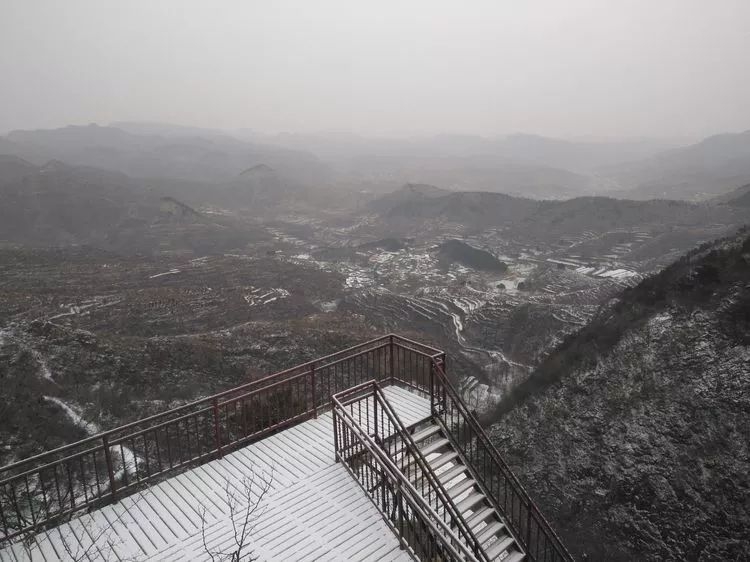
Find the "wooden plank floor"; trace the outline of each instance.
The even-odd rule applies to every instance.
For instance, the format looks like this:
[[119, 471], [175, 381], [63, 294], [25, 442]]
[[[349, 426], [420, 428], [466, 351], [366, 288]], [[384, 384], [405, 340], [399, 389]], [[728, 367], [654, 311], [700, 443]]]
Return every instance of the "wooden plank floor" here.
[[[308, 561], [317, 560], [410, 560], [372, 503], [342, 465], [334, 463], [332, 416], [328, 413], [245, 447], [229, 455], [168, 479], [136, 494], [39, 535], [29, 548], [17, 544], [0, 551], [1, 562], [68, 560], [210, 560], [203, 543], [212, 551], [226, 551], [231, 548], [235, 537], [227, 499], [227, 488], [239, 501], [244, 495], [243, 477], [273, 473], [270, 488], [259, 504], [249, 545], [242, 554], [253, 554], [260, 560]], [[409, 425], [430, 416], [429, 400], [402, 388], [391, 386], [383, 390], [405, 424]], [[260, 486], [251, 486], [255, 502]], [[240, 505], [235, 522], [245, 512]]]

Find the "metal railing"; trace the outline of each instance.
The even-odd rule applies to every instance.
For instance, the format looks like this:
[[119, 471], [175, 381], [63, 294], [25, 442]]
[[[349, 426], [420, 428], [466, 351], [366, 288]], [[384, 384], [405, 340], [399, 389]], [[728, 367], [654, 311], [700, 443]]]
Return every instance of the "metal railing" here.
[[363, 431], [377, 443], [399, 470], [413, 485], [434, 511], [443, 517], [445, 521], [478, 560], [488, 561], [479, 541], [469, 527], [432, 467], [411, 437], [409, 430], [400, 419], [383, 393], [379, 383], [373, 380], [333, 396], [334, 412], [343, 408]]
[[475, 417], [468, 409], [448, 379], [443, 367], [444, 363], [439, 357], [432, 357], [431, 408], [434, 419], [440, 424], [458, 452], [462, 455], [469, 470], [488, 499], [503, 516], [506, 524], [531, 561], [546, 562], [573, 562], [572, 557], [517, 478], [505, 462]]
[[440, 350], [391, 334], [364, 343], [138, 421], [133, 422], [0, 468], [0, 547], [13, 540], [56, 524], [77, 512], [95, 509], [174, 473], [221, 456], [226, 452], [307, 419], [332, 406], [332, 395], [374, 379], [384, 385], [397, 383], [430, 397], [433, 414], [461, 454], [485, 493], [508, 520], [509, 526], [533, 560], [573, 560], [451, 385], [445, 373], [445, 354]]
[[[439, 351], [395, 335], [387, 335], [138, 421], [94, 435], [82, 440], [0, 468], [0, 546], [14, 538], [46, 528], [79, 511], [93, 509], [131, 493], [147, 483], [155, 481], [177, 471], [220, 457], [227, 451], [309, 418], [331, 405], [330, 397], [336, 393], [371, 379], [394, 382], [395, 367], [405, 368], [397, 350], [401, 345], [420, 346], [426, 350]], [[418, 381], [404, 372], [403, 377], [416, 387]]]
[[378, 443], [378, 438], [373, 436], [357, 422], [345, 406], [334, 399], [333, 414], [336, 456], [360, 485], [383, 515], [386, 522], [399, 539], [402, 548], [408, 548], [412, 556], [418, 560], [464, 561], [476, 561], [475, 556], [444, 521], [441, 515], [429, 504]]

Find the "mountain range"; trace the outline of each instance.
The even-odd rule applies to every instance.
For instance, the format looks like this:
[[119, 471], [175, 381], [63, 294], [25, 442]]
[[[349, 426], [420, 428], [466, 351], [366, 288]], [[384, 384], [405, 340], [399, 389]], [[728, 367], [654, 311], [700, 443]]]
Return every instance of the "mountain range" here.
[[358, 191], [388, 192], [406, 183], [429, 183], [454, 191], [489, 191], [539, 199], [562, 199], [588, 195], [605, 195], [627, 199], [669, 199], [702, 200], [721, 195], [750, 182], [750, 131], [717, 135], [685, 147], [653, 140], [609, 141], [596, 142], [555, 139], [525, 133], [490, 138], [462, 135], [442, 135], [404, 139], [368, 138], [345, 133], [310, 135], [285, 134], [269, 135], [246, 130], [228, 131], [154, 123], [121, 122], [108, 126], [73, 126], [49, 130], [18, 130], [0, 138], [0, 154], [14, 155], [40, 166], [53, 158], [69, 163], [119, 171], [138, 178], [167, 178], [201, 182], [230, 182], [243, 171], [258, 165], [270, 166], [287, 184], [321, 187], [335, 185]]

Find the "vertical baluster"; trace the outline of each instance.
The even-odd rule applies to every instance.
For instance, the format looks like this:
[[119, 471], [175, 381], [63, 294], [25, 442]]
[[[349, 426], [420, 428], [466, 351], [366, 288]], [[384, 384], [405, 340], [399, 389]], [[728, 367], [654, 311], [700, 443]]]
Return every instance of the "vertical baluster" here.
[[31, 495], [28, 479], [28, 474], [24, 477], [27, 500], [30, 509], [30, 513], [32, 521], [33, 526], [36, 526], [36, 518], [33, 500], [32, 493]]
[[266, 398], [265, 402], [266, 408], [266, 417], [264, 425], [264, 429], [268, 428], [272, 426], [274, 421], [274, 408], [275, 406], [274, 401], [277, 400], [278, 394], [278, 389], [272, 390], [264, 390]]
[[80, 474], [80, 479], [84, 493], [84, 505], [88, 505], [88, 494], [86, 478], [84, 465], [83, 458], [83, 454], [78, 457], [79, 462]]
[[247, 398], [243, 396], [241, 403], [242, 436], [243, 438], [248, 436], [247, 412], [248, 405], [247, 404]]
[[[187, 449], [188, 461], [192, 460], [193, 457], [191, 440], [190, 438], [189, 423], [187, 419], [183, 421], [185, 425], [185, 440], [187, 445]], [[180, 422], [177, 422], [177, 427], [180, 428]], [[181, 461], [182, 459], [182, 453], [181, 455]]]
[[168, 461], [170, 469], [173, 468], [173, 464], [171, 452], [171, 440], [169, 434], [169, 427], [171, 426], [171, 422], [168, 422], [165, 426], [165, 432], [167, 449]]
[[389, 353], [388, 353], [390, 365], [389, 364], [390, 376], [391, 382], [393, 382], [395, 378], [395, 368], [394, 345], [394, 339], [392, 335], [388, 338], [390, 339], [389, 346]]
[[140, 476], [138, 466], [138, 458], [135, 438], [134, 435], [131, 439], [131, 449], [133, 453], [134, 473], [136, 481], [140, 481]]
[[317, 419], [318, 415], [318, 405], [317, 392], [316, 373], [315, 364], [311, 364], [311, 376], [310, 380], [311, 388], [311, 394], [314, 414], [314, 418]]
[[143, 440], [144, 456], [146, 475], [146, 479], [150, 478], [151, 473], [150, 468], [149, 454], [147, 438], [147, 431], [142, 434]]
[[332, 413], [333, 424], [334, 442], [334, 458], [335, 462], [339, 462], [339, 454], [338, 427], [338, 415], [335, 406]]
[[[0, 521], [2, 521], [3, 528], [4, 532], [4, 536], [9, 535], [9, 528], [7, 518], [5, 511], [5, 503], [0, 501]], [[6, 497], [6, 488], [9, 484], [3, 484], [2, 487], [3, 497]]]
[[123, 478], [122, 478], [124, 486], [128, 486], [128, 474], [129, 472], [125, 454], [124, 455], [124, 450], [123, 445], [121, 440], [119, 443], [120, 452], [120, 456], [123, 469]]
[[220, 426], [219, 413], [218, 398], [214, 398], [212, 402], [212, 406], [214, 423], [214, 432], [215, 446], [218, 458], [222, 458]]
[[249, 432], [252, 436], [256, 431], [257, 421], [255, 401], [256, 394], [254, 393], [249, 396], [248, 418], [249, 416]]
[[11, 481], [9, 485], [11, 493], [11, 500], [16, 512], [16, 519], [18, 522], [19, 527], [24, 528], [23, 524], [24, 518], [20, 509], [17, 498], [15, 482]]
[[413, 386], [420, 387], [417, 383], [417, 357], [412, 350], [409, 353], [409, 381]]
[[53, 467], [53, 474], [55, 482], [55, 486], [57, 494], [58, 511], [62, 511], [62, 505], [63, 505], [60, 486], [59, 478], [57, 474], [57, 470], [58, 464], [54, 464]]
[[527, 552], [530, 552], [531, 548], [531, 532], [532, 510], [532, 505], [527, 505], [526, 508], [527, 512], [526, 523], [526, 544]]
[[[38, 474], [39, 476], [39, 481], [42, 493], [43, 502], [44, 510], [46, 518], [50, 518], [50, 512], [48, 503], [46, 489], [43, 474], [43, 470], [40, 470]], [[98, 484], [98, 477], [97, 479], [97, 486]], [[0, 510], [2, 507], [0, 504]]]
[[160, 429], [156, 428], [153, 430], [156, 453], [157, 463], [159, 474], [163, 471], [160, 447], [159, 442], [159, 430]]
[[70, 460], [65, 462], [65, 468], [68, 479], [68, 492], [70, 495], [70, 499], [71, 509], [75, 508], [75, 496], [71, 471], [70, 464]]

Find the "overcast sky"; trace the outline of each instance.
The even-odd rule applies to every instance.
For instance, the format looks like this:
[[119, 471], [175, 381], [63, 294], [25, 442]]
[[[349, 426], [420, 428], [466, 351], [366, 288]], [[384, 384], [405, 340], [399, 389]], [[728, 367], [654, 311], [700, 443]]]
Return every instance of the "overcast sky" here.
[[224, 128], [248, 127], [264, 132], [341, 130], [367, 134], [475, 133], [489, 135], [520, 131], [559, 136], [621, 137], [626, 136], [692, 137], [750, 129], [750, 0], [591, 0], [391, 1], [174, 0], [0, 0], [0, 131], [124, 120], [145, 120]]

